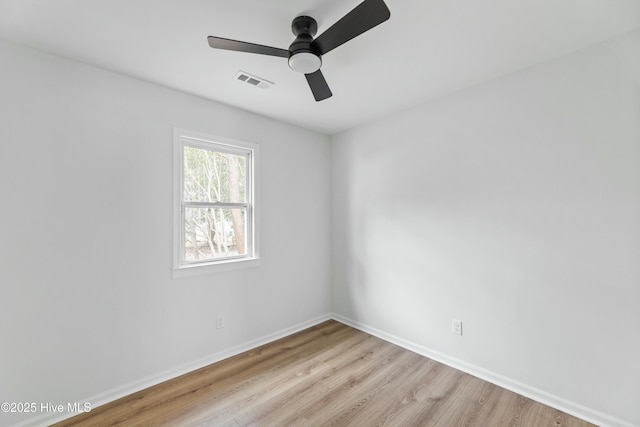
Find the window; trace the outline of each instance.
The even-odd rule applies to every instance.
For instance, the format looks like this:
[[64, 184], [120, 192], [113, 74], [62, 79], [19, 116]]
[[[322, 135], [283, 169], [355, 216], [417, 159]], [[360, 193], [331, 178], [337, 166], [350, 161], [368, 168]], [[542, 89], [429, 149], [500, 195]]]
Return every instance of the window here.
[[258, 259], [257, 242], [257, 213], [255, 201], [256, 185], [255, 178], [258, 153], [257, 144], [200, 134], [182, 129], [174, 129], [175, 154], [174, 179], [175, 191], [174, 274], [181, 272], [204, 272], [255, 265]]

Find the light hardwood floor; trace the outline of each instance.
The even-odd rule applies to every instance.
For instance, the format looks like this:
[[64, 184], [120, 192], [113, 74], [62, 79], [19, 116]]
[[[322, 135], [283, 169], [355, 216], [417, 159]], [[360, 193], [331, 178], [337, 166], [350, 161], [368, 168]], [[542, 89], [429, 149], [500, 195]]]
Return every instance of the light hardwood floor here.
[[136, 393], [60, 423], [55, 426], [107, 426], [112, 425], [135, 426], [275, 426], [280, 427], [303, 426], [511, 426], [592, 426], [586, 422], [337, 322], [328, 321], [314, 327]]

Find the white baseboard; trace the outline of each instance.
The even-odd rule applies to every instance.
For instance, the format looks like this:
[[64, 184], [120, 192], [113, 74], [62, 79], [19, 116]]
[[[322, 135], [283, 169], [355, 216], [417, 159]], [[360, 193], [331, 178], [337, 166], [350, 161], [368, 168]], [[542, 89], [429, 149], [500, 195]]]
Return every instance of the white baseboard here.
[[[332, 318], [328, 313], [293, 326], [241, 344], [225, 350], [159, 373], [104, 392], [94, 396], [79, 400], [79, 402], [90, 402], [92, 409], [152, 386], [190, 372], [269, 343], [316, 325]], [[77, 415], [77, 413], [47, 414], [46, 413], [13, 425], [12, 427], [32, 427], [47, 426]]]
[[336, 313], [332, 313], [331, 318], [342, 323], [429, 358], [519, 394], [541, 403], [600, 426], [605, 427], [639, 427], [631, 423], [589, 408], [552, 394], [466, 362], [414, 343]]

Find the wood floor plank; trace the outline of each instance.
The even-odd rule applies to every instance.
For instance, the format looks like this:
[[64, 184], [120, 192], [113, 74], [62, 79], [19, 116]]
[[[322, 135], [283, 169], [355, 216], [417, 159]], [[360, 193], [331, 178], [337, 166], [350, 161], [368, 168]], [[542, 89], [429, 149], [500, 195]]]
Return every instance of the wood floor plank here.
[[[237, 419], [244, 425], [289, 425], [301, 417], [311, 423], [317, 413], [325, 415], [327, 410], [336, 411], [333, 407], [338, 402], [342, 402], [351, 389], [351, 384], [372, 375], [391, 358], [402, 353], [396, 349], [380, 347], [378, 343], [372, 337], [367, 340], [363, 355], [358, 358], [349, 357], [345, 352], [331, 361], [334, 365], [334, 369], [328, 374], [316, 378], [304, 388], [289, 390], [281, 395], [275, 395], [257, 412], [243, 415]], [[382, 353], [377, 362], [371, 363], [377, 359], [371, 357], [377, 353]], [[341, 372], [348, 373], [346, 377], [339, 374]], [[315, 397], [318, 393], [320, 387], [321, 396]], [[286, 410], [290, 407], [294, 410]]]
[[587, 427], [591, 424], [529, 399], [334, 321], [327, 321], [306, 330], [138, 392], [62, 422], [55, 426], [189, 426], [194, 427], [299, 426], [432, 426]]
[[[272, 412], [286, 405], [291, 405], [291, 401], [301, 397], [312, 395], [311, 389], [317, 384], [317, 377], [329, 376], [330, 367], [326, 362], [339, 357], [344, 357], [344, 353], [339, 345], [330, 345], [308, 355], [310, 362], [317, 366], [313, 373], [319, 373], [310, 380], [307, 376], [313, 372], [306, 372], [304, 367], [292, 365], [283, 367], [290, 377], [289, 381], [283, 382], [267, 376], [262, 384], [257, 383], [254, 391], [249, 390], [253, 395], [244, 406], [235, 408], [235, 418], [244, 419], [243, 425], [248, 425], [250, 417], [267, 417], [267, 412], [261, 415], [261, 409]], [[356, 339], [352, 344], [352, 348], [360, 352], [368, 353], [377, 344], [371, 337], [363, 336]], [[278, 411], [281, 415], [284, 411]], [[210, 420], [213, 416], [208, 416]]]
[[[395, 363], [401, 363], [413, 356], [402, 350], [398, 351], [394, 350], [388, 353], [385, 358], [373, 359], [374, 363], [367, 362], [366, 366], [355, 372], [352, 368], [339, 371], [334, 374], [336, 378], [342, 378], [341, 383], [332, 393], [326, 394], [324, 399], [315, 403], [311, 406], [303, 409], [304, 417], [313, 425], [321, 425], [325, 423], [329, 425], [345, 425], [357, 417], [359, 413], [370, 407], [372, 401], [378, 393], [384, 392], [387, 387], [398, 373], [388, 368]], [[328, 417], [327, 413], [333, 413], [333, 417]]]

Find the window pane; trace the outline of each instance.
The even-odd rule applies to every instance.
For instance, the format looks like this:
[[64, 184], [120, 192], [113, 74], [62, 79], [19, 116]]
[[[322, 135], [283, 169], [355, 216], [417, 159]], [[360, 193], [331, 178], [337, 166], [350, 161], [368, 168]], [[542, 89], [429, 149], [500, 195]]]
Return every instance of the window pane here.
[[211, 208], [185, 207], [185, 247], [184, 260], [188, 262], [218, 259], [228, 257], [242, 256], [247, 254], [246, 237], [246, 208]]
[[184, 146], [184, 200], [188, 202], [207, 202], [242, 203], [246, 201], [246, 160], [244, 156], [199, 148]]

